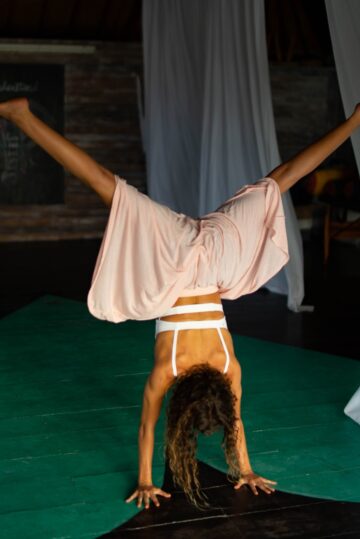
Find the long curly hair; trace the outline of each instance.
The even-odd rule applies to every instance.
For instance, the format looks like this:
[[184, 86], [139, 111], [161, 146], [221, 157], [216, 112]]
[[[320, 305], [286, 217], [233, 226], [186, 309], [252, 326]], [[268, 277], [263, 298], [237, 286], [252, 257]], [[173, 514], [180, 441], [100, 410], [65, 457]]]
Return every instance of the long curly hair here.
[[239, 476], [239, 470], [236, 452], [236, 441], [238, 430], [234, 405], [235, 399], [229, 379], [219, 371], [207, 364], [201, 365], [196, 365], [178, 377], [173, 387], [173, 392], [167, 407], [167, 424], [165, 434], [165, 452], [173, 477], [174, 483], [183, 490], [190, 502], [200, 509], [208, 506], [205, 494], [201, 491], [198, 474], [198, 465], [196, 457], [198, 434], [209, 435], [223, 428], [223, 438], [222, 443], [228, 468], [228, 476], [230, 480]]

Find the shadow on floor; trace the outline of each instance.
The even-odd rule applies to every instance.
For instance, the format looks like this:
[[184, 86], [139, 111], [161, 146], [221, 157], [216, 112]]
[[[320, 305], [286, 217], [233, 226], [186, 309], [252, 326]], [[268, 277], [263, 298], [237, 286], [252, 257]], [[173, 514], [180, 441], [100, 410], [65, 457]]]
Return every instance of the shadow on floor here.
[[227, 539], [238, 538], [247, 539], [300, 537], [305, 538], [324, 538], [331, 537], [353, 539], [360, 537], [360, 505], [356, 503], [325, 500], [317, 498], [290, 494], [278, 491], [270, 494], [260, 491], [256, 497], [247, 485], [235, 492], [225, 474], [199, 461], [200, 481], [210, 503], [210, 509], [200, 511], [188, 503], [183, 493], [175, 490], [168, 467], [166, 468], [163, 486], [164, 490], [172, 493], [171, 499], [161, 499], [159, 508], [152, 506], [147, 510], [143, 510], [124, 524], [97, 539], [111, 538], [158, 539], [195, 539]]

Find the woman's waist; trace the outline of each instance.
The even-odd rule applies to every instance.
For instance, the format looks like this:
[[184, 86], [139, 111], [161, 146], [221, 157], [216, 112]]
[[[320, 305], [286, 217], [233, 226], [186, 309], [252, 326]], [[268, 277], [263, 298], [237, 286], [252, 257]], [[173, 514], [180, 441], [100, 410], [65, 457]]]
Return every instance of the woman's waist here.
[[157, 319], [156, 322], [155, 334], [157, 334], [166, 331], [201, 330], [214, 329], [220, 329], [222, 328], [227, 329], [227, 325], [226, 320], [224, 316], [220, 318], [212, 319], [208, 317], [206, 319], [180, 320], [170, 320]]
[[175, 322], [217, 320], [223, 319], [224, 317], [223, 307], [221, 301], [217, 288], [215, 292], [200, 295], [184, 296], [179, 297], [173, 306], [159, 318], [160, 321]]

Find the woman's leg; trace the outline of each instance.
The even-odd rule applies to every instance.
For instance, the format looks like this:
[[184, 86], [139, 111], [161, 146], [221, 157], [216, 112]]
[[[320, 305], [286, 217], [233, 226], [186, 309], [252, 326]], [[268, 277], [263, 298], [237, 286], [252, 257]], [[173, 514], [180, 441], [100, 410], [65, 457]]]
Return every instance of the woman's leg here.
[[0, 103], [0, 115], [13, 123], [18, 127], [35, 142], [72, 174], [95, 191], [107, 205], [110, 207], [115, 188], [115, 181], [114, 174], [99, 164], [78, 147], [59, 134], [38, 118], [31, 112], [26, 98], [20, 98]]
[[360, 104], [358, 104], [350, 117], [317, 141], [309, 146], [299, 153], [293, 158], [277, 167], [267, 175], [275, 180], [279, 185], [281, 192], [286, 191], [300, 179], [310, 173], [318, 166], [346, 140], [360, 125]]

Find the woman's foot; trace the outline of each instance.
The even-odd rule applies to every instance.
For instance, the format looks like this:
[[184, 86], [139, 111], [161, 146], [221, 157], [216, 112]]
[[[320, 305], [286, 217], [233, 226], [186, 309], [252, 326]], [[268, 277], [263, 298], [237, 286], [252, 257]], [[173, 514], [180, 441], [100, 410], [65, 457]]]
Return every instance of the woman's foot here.
[[18, 117], [29, 111], [29, 102], [27, 98], [23, 97], [21, 98], [17, 98], [13, 99], [0, 103], [0, 116], [8, 120], [13, 121]]

